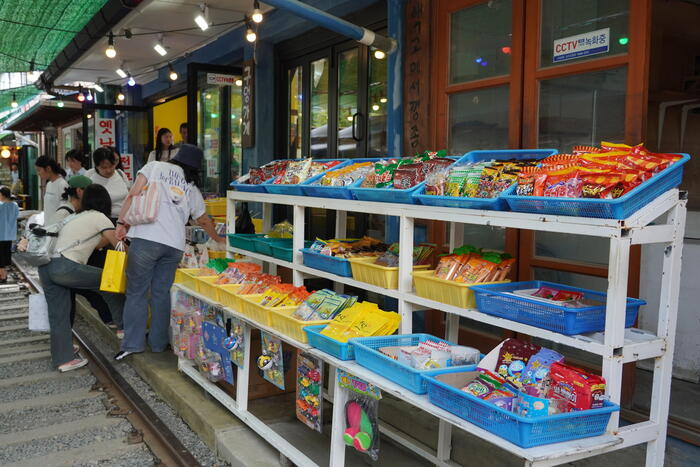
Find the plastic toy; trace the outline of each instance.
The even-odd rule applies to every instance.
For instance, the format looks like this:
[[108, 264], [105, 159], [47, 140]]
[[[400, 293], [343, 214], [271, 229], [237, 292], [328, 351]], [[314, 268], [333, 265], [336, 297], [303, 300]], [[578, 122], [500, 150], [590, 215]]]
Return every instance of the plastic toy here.
[[257, 362], [258, 368], [263, 371], [269, 370], [273, 365], [274, 363], [272, 358], [268, 355], [262, 355], [258, 357]]
[[346, 405], [346, 422], [348, 427], [344, 434], [344, 440], [347, 445], [352, 446], [360, 452], [368, 452], [372, 447], [374, 442], [375, 432], [375, 423], [371, 420], [361, 402], [357, 400], [349, 400]]

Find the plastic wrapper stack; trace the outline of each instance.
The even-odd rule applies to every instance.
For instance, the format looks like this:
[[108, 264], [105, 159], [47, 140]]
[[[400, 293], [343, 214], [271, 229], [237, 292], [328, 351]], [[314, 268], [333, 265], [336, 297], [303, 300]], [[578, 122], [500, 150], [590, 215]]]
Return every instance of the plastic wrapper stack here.
[[275, 160], [261, 167], [251, 167], [249, 170], [249, 175], [248, 184], [255, 185], [261, 184], [270, 179], [275, 178], [282, 173], [283, 173], [289, 161], [285, 159], [283, 160]]
[[322, 186], [348, 186], [360, 179], [367, 176], [374, 168], [374, 164], [370, 162], [362, 162], [360, 163], [355, 163], [326, 173], [321, 179], [314, 183], [314, 184]]
[[286, 306], [295, 306], [299, 305], [307, 299], [311, 295], [304, 286], [296, 287], [291, 284], [276, 284], [267, 288], [262, 294], [258, 302], [260, 305], [269, 307]]
[[382, 347], [378, 349], [381, 353], [406, 365], [418, 370], [426, 370], [476, 364], [480, 358], [480, 353], [477, 349], [469, 347], [457, 345], [452, 345], [444, 341], [439, 341], [428, 339], [415, 346]]
[[338, 313], [334, 318], [321, 332], [321, 334], [340, 342], [347, 342], [352, 338], [375, 336], [383, 336], [390, 335], [397, 331], [400, 321], [400, 317], [397, 313], [380, 310], [378, 305], [370, 302], [357, 302]]
[[312, 157], [304, 159], [289, 160], [286, 166], [274, 179], [273, 184], [298, 184], [335, 166], [341, 163], [339, 160], [323, 162], [313, 161]]
[[377, 256], [386, 251], [388, 247], [385, 243], [371, 237], [366, 236], [361, 239], [334, 239], [326, 240], [316, 239], [309, 249], [316, 253], [343, 258], [370, 256]]
[[645, 149], [642, 144], [635, 146], [603, 142], [600, 147], [579, 146], [574, 148], [571, 154], [558, 154], [542, 160], [538, 167], [533, 167], [522, 171], [518, 177], [517, 194], [521, 196], [530, 196], [613, 199], [618, 198], [679, 160], [682, 156], [671, 154], [653, 153]]
[[374, 170], [369, 172], [363, 181], [360, 187], [369, 188], [383, 188], [406, 189], [413, 187], [424, 181], [435, 171], [441, 170], [454, 163], [454, 160], [445, 158], [446, 151], [443, 150], [435, 152], [427, 152], [413, 157], [398, 159], [392, 159], [382, 160], [374, 164]]
[[[387, 249], [388, 250], [376, 259], [375, 264], [386, 267], [398, 267], [399, 263], [399, 243], [394, 243]], [[413, 252], [412, 261], [414, 266], [425, 264], [427, 264], [429, 256], [432, 254], [435, 249], [435, 244], [421, 243], [413, 248]]]
[[215, 282], [217, 285], [228, 284], [243, 284], [242, 288], [238, 289], [235, 293], [241, 295], [258, 294], [263, 292], [273, 285], [281, 283], [281, 278], [277, 276], [261, 273], [261, 266], [254, 263], [233, 263], [224, 271], [219, 276]]
[[516, 260], [506, 253], [484, 252], [470, 245], [466, 245], [454, 250], [452, 254], [441, 257], [435, 272], [435, 276], [441, 279], [471, 284], [502, 281], [506, 279]]
[[292, 314], [293, 318], [304, 321], [330, 320], [343, 310], [355, 304], [358, 297], [343, 294], [339, 294], [329, 289], [323, 289], [313, 292]]

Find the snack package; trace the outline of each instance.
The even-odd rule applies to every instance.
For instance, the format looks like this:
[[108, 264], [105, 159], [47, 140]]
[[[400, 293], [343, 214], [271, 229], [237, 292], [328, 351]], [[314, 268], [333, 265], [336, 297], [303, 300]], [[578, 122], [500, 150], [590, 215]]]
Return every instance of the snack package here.
[[548, 393], [547, 381], [550, 369], [552, 364], [558, 362], [560, 363], [564, 361], [564, 356], [555, 351], [550, 349], [542, 348], [530, 358], [524, 371], [520, 374], [519, 381], [522, 386], [533, 386], [537, 396], [543, 397]]
[[556, 362], [551, 365], [549, 377], [551, 381], [548, 396], [550, 398], [560, 398], [567, 401], [570, 411], [586, 410], [594, 408], [599, 408], [604, 405], [605, 395], [605, 380], [600, 376], [589, 373], [584, 370], [558, 362]]
[[541, 349], [539, 346], [513, 338], [509, 338], [504, 341], [501, 347], [497, 361], [496, 372], [508, 382], [516, 387], [521, 387], [520, 376], [525, 369], [530, 358]]
[[277, 176], [277, 177], [273, 183], [278, 184], [299, 184], [309, 177], [313, 160], [310, 157], [305, 159], [293, 160], [289, 161], [283, 173]]

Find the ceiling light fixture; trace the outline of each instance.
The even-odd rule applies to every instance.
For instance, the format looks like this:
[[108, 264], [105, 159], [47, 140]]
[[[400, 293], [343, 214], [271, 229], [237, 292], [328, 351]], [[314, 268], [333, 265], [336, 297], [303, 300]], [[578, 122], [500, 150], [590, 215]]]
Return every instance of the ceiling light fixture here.
[[252, 21], [256, 23], [261, 23], [263, 20], [263, 14], [261, 10], [260, 9], [260, 5], [258, 0], [254, 0], [254, 8], [252, 12], [251, 17]]
[[385, 58], [386, 57], [386, 53], [383, 51], [378, 49], [374, 51], [374, 57], [379, 60], [381, 60]]
[[62, 99], [58, 101], [56, 105], [58, 106], [56, 107], [62, 108], [64, 107], [64, 103]]
[[5, 148], [3, 148], [1, 152], [0, 150], [0, 155], [3, 159], [7, 159], [11, 157], [11, 152], [9, 149]]
[[87, 101], [93, 101], [93, 97], [91, 92], [89, 90], [86, 94], [86, 97]]
[[85, 96], [82, 91], [79, 91], [79, 92], [76, 97], [78, 101], [82, 103], [83, 102], [85, 101]]
[[169, 72], [169, 78], [171, 81], [175, 81], [178, 79], [178, 75], [176, 71], [174, 69], [171, 63], [168, 64]]
[[235, 85], [239, 87], [241, 87], [243, 83], [241, 78], [235, 80]]
[[110, 32], [108, 38], [108, 45], [106, 49], [105, 50], [105, 54], [109, 59], [115, 58], [117, 54], [116, 50], [114, 46], [114, 37], [112, 32]]
[[123, 101], [125, 100], [125, 96], [124, 94], [120, 92], [117, 96], [118, 101]]
[[121, 77], [122, 78], [127, 78], [127, 73], [123, 70], [124, 64], [122, 64], [116, 71], [117, 75]]
[[246, 18], [246, 28], [247, 26], [246, 35], [246, 40], [251, 43], [255, 42], [257, 38], [257, 36], [255, 32], [252, 28], [250, 23]]
[[200, 4], [198, 12], [194, 19], [194, 20], [197, 25], [202, 31], [206, 31], [209, 27], [209, 10], [207, 4]]
[[16, 94], [13, 93], [12, 98], [11, 106], [12, 108], [16, 108], [18, 107], [18, 103], [16, 99]]
[[136, 82], [134, 78], [129, 74], [128, 77], [127, 84], [132, 87], [136, 85]]
[[97, 92], [102, 93], [104, 92], [104, 88], [101, 86], [99, 81], [96, 83], [95, 83], [93, 87]]
[[154, 49], [159, 55], [164, 56], [168, 53], [163, 44], [163, 36], [161, 35], [157, 43], [153, 46]]
[[383, 98], [380, 98], [380, 102], [383, 103], [385, 103], [389, 100], [385, 97], [381, 97]]
[[39, 71], [35, 70], [35, 63], [34, 59], [32, 59], [29, 64], [28, 80], [32, 81], [36, 81], [39, 77], [41, 74]]

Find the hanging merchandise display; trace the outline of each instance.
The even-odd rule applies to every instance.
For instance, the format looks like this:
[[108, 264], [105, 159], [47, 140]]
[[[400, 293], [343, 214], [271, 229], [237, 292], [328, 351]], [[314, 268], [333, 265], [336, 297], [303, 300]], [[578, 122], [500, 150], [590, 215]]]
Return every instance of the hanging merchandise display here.
[[297, 354], [296, 397], [296, 415], [299, 420], [315, 431], [322, 432], [323, 418], [323, 361], [298, 349]]
[[205, 321], [202, 325], [202, 332], [204, 347], [210, 354], [208, 360], [208, 371], [211, 376], [216, 378], [220, 377], [230, 384], [234, 383], [230, 354], [224, 343], [226, 339], [226, 329], [211, 322]]
[[263, 373], [263, 378], [283, 390], [285, 389], [284, 374], [284, 366], [281, 340], [278, 338], [261, 330], [262, 344], [262, 355], [258, 356], [257, 363], [258, 367]]
[[379, 429], [378, 402], [381, 398], [381, 391], [373, 385], [347, 372], [339, 371], [337, 384], [346, 389], [348, 393], [348, 399], [345, 405], [345, 429], [343, 435], [343, 439], [346, 445], [370, 456], [375, 462], [379, 458]]
[[245, 367], [245, 348], [246, 344], [245, 340], [246, 330], [246, 324], [242, 321], [236, 318], [232, 318], [229, 320], [230, 324], [230, 335], [224, 339], [223, 345], [229, 352], [231, 361], [238, 367], [242, 369]]

